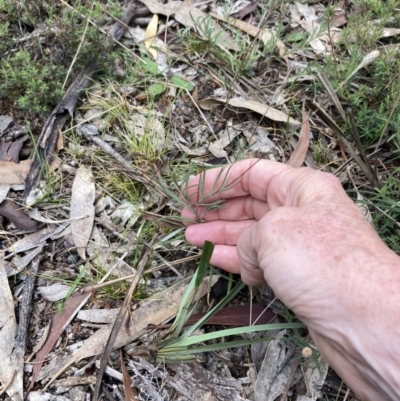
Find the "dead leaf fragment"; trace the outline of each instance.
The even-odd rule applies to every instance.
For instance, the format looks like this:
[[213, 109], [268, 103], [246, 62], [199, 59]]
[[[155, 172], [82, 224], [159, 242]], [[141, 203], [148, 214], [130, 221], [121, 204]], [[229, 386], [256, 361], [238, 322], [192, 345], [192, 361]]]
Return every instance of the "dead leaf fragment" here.
[[92, 309], [82, 310], [78, 312], [77, 318], [81, 320], [87, 321], [92, 323], [103, 324], [108, 324], [114, 322], [119, 312], [120, 308], [113, 308], [111, 309]]
[[0, 161], [0, 184], [8, 184], [12, 185], [17, 184], [24, 184], [24, 181], [29, 171], [31, 164], [31, 160], [28, 159], [20, 162], [20, 163], [9, 162], [5, 161]]
[[232, 37], [226, 32], [216, 23], [213, 21], [208, 19], [208, 16], [193, 5], [180, 1], [170, 1], [165, 4], [163, 4], [156, 0], [139, 0], [148, 7], [153, 14], [160, 14], [171, 17], [186, 27], [196, 28], [201, 36], [205, 37], [204, 32], [206, 23], [213, 30], [213, 34], [217, 41], [217, 45], [223, 48], [239, 51], [239, 47]]
[[153, 46], [154, 41], [157, 34], [158, 24], [158, 15], [154, 14], [145, 32], [144, 39], [144, 44], [146, 48], [152, 56], [154, 60], [157, 60], [157, 51]]
[[310, 139], [310, 127], [308, 115], [306, 114], [305, 110], [302, 111], [303, 119], [303, 124], [301, 129], [300, 134], [299, 140], [296, 147], [293, 152], [288, 162], [289, 165], [293, 167], [301, 167], [304, 162], [307, 155]]
[[13, 201], [6, 199], [0, 205], [0, 215], [6, 217], [14, 224], [16, 228], [24, 230], [34, 231], [37, 227], [37, 222], [31, 219], [28, 214], [20, 209]]
[[70, 217], [71, 219], [71, 230], [75, 245], [78, 253], [84, 261], [86, 258], [86, 247], [91, 234], [94, 220], [95, 210], [94, 202], [95, 198], [95, 185], [93, 175], [90, 169], [81, 166], [77, 171], [72, 188]]
[[70, 286], [59, 283], [55, 283], [49, 286], [41, 286], [37, 288], [40, 293], [42, 297], [51, 302], [56, 302], [66, 297], [71, 288]]
[[131, 379], [128, 372], [123, 359], [122, 348], [120, 351], [120, 355], [121, 369], [123, 376], [123, 381], [125, 397], [125, 401], [139, 401], [137, 390], [132, 387], [131, 383]]
[[295, 125], [301, 125], [300, 122], [290, 117], [285, 113], [277, 109], [259, 102], [255, 101], [248, 100], [241, 98], [232, 98], [228, 100], [223, 98], [207, 98], [199, 102], [200, 107], [206, 110], [213, 110], [214, 108], [226, 103], [234, 107], [245, 108], [249, 109], [262, 115], [274, 121], [278, 121], [288, 123]]

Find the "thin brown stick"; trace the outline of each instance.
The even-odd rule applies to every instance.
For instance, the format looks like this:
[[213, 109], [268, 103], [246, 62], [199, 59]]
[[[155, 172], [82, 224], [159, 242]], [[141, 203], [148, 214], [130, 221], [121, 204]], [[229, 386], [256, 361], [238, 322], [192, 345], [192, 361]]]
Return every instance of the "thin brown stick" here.
[[102, 380], [111, 352], [112, 352], [115, 341], [123, 323], [128, 313], [130, 302], [139, 281], [144, 271], [145, 266], [150, 255], [151, 249], [150, 245], [142, 248], [142, 251], [135, 268], [137, 268], [137, 272], [131, 284], [131, 286], [124, 300], [124, 302], [118, 314], [111, 331], [101, 360], [94, 391], [93, 400], [97, 401], [99, 396], [100, 388]]

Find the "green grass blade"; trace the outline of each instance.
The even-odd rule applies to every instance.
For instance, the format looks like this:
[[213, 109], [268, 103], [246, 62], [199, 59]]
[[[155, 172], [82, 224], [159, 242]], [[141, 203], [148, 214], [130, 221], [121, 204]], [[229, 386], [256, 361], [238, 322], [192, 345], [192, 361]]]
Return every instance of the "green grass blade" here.
[[231, 293], [230, 293], [225, 297], [210, 311], [204, 316], [196, 323], [188, 329], [185, 333], [175, 340], [168, 344], [170, 345], [180, 345], [181, 341], [185, 339], [191, 335], [195, 331], [200, 327], [209, 319], [213, 316], [234, 298], [237, 294], [245, 285], [241, 280], [234, 288]]
[[188, 349], [175, 350], [171, 352], [161, 352], [158, 354], [161, 358], [165, 355], [166, 358], [175, 358], [180, 361], [179, 357], [183, 357], [197, 353], [204, 352], [208, 352], [219, 351], [223, 349], [233, 348], [238, 347], [264, 342], [270, 340], [267, 338], [259, 338], [257, 339], [253, 339], [234, 341], [222, 343], [201, 346]]
[[198, 289], [200, 285], [203, 281], [206, 275], [209, 264], [214, 247], [212, 243], [206, 240], [203, 250], [199, 266], [194, 275], [185, 293], [176, 317], [174, 322], [171, 328], [171, 331], [175, 331], [175, 337], [177, 337], [181, 331], [188, 317], [189, 309]]
[[198, 268], [196, 274], [195, 286], [196, 290], [198, 289], [203, 280], [207, 273], [207, 270], [209, 266], [211, 257], [214, 249], [214, 245], [213, 243], [209, 241], [205, 241], [201, 257]]
[[188, 338], [179, 342], [179, 346], [188, 346], [202, 342], [219, 338], [229, 336], [249, 333], [254, 332], [273, 330], [294, 329], [298, 329], [306, 327], [303, 323], [278, 323], [276, 324], [269, 324], [249, 326], [233, 328], [205, 334], [200, 335]]

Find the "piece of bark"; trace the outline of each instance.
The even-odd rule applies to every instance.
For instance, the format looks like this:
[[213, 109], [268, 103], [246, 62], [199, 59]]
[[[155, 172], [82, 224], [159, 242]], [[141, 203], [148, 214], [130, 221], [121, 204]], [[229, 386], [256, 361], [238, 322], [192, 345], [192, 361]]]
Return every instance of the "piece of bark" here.
[[23, 376], [24, 358], [26, 347], [26, 340], [32, 307], [32, 298], [37, 276], [39, 270], [40, 262], [42, 258], [42, 254], [39, 254], [32, 260], [29, 272], [30, 273], [25, 281], [21, 305], [20, 304], [19, 321], [15, 339], [15, 343], [12, 355], [12, 359], [14, 363], [19, 369], [16, 371], [14, 379], [22, 389], [23, 383]]
[[71, 224], [70, 223], [72, 236], [78, 253], [83, 260], [86, 260], [86, 248], [92, 231], [95, 212], [94, 199], [95, 201], [95, 185], [93, 175], [90, 169], [82, 166], [77, 170], [72, 189], [70, 212]]

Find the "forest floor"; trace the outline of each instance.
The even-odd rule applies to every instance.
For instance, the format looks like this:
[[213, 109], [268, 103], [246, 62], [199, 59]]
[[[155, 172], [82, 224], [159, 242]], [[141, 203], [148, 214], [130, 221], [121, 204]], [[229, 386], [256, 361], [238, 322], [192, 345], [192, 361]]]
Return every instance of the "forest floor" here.
[[[265, 0], [171, 1], [148, 0], [34, 1], [0, 0], [0, 251], [3, 256], [0, 263], [0, 352], [4, 359], [0, 367], [0, 399], [21, 400], [28, 391], [28, 400], [257, 400], [350, 400], [355, 396], [326, 364], [310, 341], [307, 331], [265, 285], [251, 289], [240, 284], [240, 278], [208, 265], [211, 244], [203, 251], [185, 242], [185, 227], [179, 213], [189, 203], [183, 187], [189, 176], [223, 165], [222, 182], [229, 176], [229, 164], [247, 158], [265, 159], [321, 170], [336, 175], [351, 198], [359, 204], [386, 244], [399, 254], [400, 189], [399, 184], [400, 116], [400, 0]], [[215, 314], [203, 325], [202, 316], [211, 309]]]

